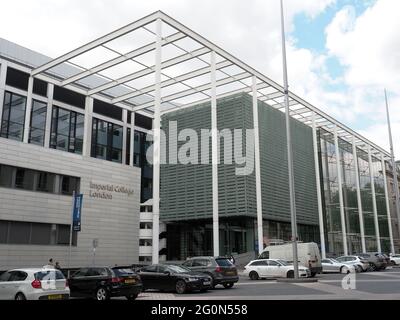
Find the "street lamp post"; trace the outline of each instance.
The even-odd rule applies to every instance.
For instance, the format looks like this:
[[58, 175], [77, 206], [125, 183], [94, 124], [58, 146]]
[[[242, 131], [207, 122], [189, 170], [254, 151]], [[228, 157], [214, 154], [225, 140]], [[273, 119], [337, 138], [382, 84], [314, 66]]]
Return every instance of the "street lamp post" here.
[[289, 190], [290, 200], [291, 222], [292, 235], [293, 253], [294, 279], [299, 279], [298, 268], [297, 238], [296, 208], [295, 197], [294, 179], [293, 160], [292, 144], [291, 141], [290, 118], [289, 100], [288, 81], [287, 68], [286, 53], [285, 36], [284, 21], [283, 4], [283, 0], [281, 0], [281, 22], [282, 44], [283, 77], [284, 83], [284, 94], [285, 110], [286, 130], [287, 146], [288, 168]]

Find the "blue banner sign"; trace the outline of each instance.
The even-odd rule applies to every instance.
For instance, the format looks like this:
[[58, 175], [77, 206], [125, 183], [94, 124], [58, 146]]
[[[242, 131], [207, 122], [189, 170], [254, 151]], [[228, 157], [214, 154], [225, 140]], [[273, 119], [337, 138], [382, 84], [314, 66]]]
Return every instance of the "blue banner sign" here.
[[82, 204], [83, 194], [76, 194], [74, 199], [73, 216], [73, 231], [81, 231], [81, 214]]

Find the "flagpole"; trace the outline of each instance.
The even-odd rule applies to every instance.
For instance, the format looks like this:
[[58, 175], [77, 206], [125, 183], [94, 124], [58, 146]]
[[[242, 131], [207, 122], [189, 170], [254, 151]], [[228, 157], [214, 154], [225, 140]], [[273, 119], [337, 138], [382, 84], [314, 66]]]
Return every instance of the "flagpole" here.
[[298, 266], [297, 238], [296, 208], [295, 197], [294, 179], [293, 160], [292, 144], [291, 140], [290, 119], [289, 99], [288, 82], [287, 66], [286, 55], [285, 32], [284, 23], [284, 19], [283, 0], [280, 1], [281, 7], [281, 24], [282, 46], [283, 75], [284, 85], [285, 118], [286, 122], [287, 153], [288, 161], [288, 167], [289, 189], [290, 201], [291, 223], [292, 234], [293, 254], [294, 278], [299, 279]]
[[387, 92], [384, 88], [386, 107], [387, 121], [388, 127], [389, 139], [390, 145], [391, 159], [393, 174], [393, 183], [395, 195], [395, 206], [397, 218], [399, 223], [398, 222], [399, 233], [400, 235], [400, 201], [399, 188], [398, 181], [394, 151], [391, 127], [389, 109], [388, 103]]

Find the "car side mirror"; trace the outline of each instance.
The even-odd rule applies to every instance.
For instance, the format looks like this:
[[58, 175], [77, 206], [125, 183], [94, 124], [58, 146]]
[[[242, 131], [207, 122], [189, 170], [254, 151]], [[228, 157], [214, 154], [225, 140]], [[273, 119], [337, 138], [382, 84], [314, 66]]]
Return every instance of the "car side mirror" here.
[[164, 274], [168, 276], [171, 274], [170, 271], [164, 271]]

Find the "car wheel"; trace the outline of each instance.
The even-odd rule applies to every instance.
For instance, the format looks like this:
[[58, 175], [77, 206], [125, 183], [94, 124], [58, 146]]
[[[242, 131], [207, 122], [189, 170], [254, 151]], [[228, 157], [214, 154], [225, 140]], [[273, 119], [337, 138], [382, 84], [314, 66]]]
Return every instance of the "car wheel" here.
[[175, 288], [177, 293], [180, 294], [184, 294], [186, 291], [186, 285], [185, 281], [181, 280], [178, 280], [176, 283], [176, 284]]
[[205, 273], [211, 278], [210, 282], [211, 281], [210, 287], [213, 289], [214, 289], [216, 285], [215, 283], [214, 276], [213, 278], [212, 274], [208, 273]]
[[125, 297], [127, 298], [125, 299], [130, 300], [135, 300], [138, 296], [138, 294], [133, 294]]
[[15, 296], [15, 300], [26, 300], [26, 298], [24, 294], [20, 293], [19, 293]]
[[311, 278], [315, 277], [317, 273], [315, 272], [311, 272], [311, 276], [310, 274]]
[[228, 289], [233, 287], [234, 283], [230, 282], [231, 283], [224, 283], [223, 285], [225, 289]]
[[378, 270], [377, 266], [373, 263], [372, 262], [371, 267], [372, 271], [377, 271]]
[[109, 295], [107, 289], [103, 287], [99, 287], [96, 291], [95, 298], [96, 300], [101, 301], [107, 300], [109, 299]]
[[350, 271], [348, 267], [344, 266], [343, 265], [340, 269], [340, 273], [342, 273], [346, 274], [350, 273]]
[[259, 276], [257, 272], [253, 271], [251, 272], [250, 272], [249, 276], [251, 280], [258, 280], [259, 278]]
[[287, 272], [287, 278], [294, 278], [294, 272], [295, 271], [291, 270]]

